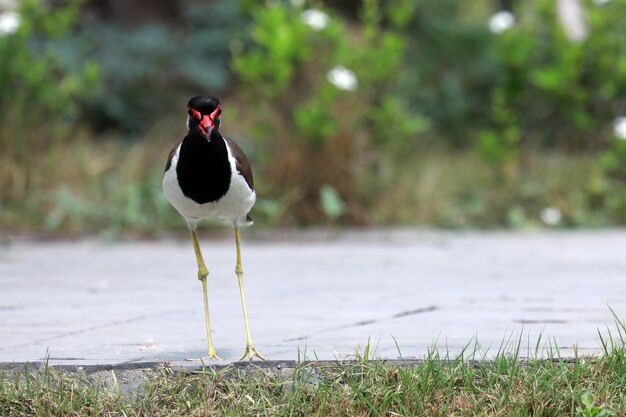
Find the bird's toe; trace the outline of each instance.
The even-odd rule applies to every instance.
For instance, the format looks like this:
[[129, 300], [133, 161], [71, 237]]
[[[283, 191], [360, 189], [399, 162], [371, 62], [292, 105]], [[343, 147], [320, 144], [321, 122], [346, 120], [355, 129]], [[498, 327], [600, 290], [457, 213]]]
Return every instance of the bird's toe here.
[[244, 352], [241, 357], [238, 358], [239, 361], [241, 361], [245, 359], [245, 358], [249, 356], [249, 360], [252, 361], [254, 357], [257, 357], [262, 360], [267, 360], [267, 358], [261, 354], [252, 346], [247, 346]]

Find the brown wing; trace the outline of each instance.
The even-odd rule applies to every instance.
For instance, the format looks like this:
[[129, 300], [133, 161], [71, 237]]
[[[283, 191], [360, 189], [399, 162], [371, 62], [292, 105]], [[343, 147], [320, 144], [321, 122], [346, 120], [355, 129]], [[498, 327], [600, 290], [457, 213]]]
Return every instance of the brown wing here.
[[236, 168], [239, 174], [243, 176], [250, 189], [254, 190], [253, 176], [250, 164], [246, 156], [243, 151], [235, 142], [228, 138], [225, 139], [228, 145], [232, 154], [236, 161]]
[[166, 167], [165, 166], [165, 171], [166, 173], [169, 169], [170, 168], [172, 159], [179, 145], [178, 143], [169, 153], [167, 160]]

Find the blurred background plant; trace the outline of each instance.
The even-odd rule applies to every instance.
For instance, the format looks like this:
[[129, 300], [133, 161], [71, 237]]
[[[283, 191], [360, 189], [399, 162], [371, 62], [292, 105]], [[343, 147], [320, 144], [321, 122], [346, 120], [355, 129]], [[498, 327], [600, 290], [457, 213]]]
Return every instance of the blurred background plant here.
[[374, 0], [365, 0], [360, 11], [358, 24], [343, 21], [329, 10], [319, 8], [306, 9], [298, 5], [286, 7], [279, 4], [249, 7], [253, 22], [250, 44], [235, 54], [233, 64], [235, 72], [243, 82], [238, 92], [248, 104], [244, 118], [255, 127], [251, 134], [256, 146], [255, 158], [261, 161], [263, 184], [261, 195], [273, 196], [282, 209], [261, 209], [275, 221], [291, 225], [315, 224], [326, 219], [362, 224], [371, 223], [370, 205], [376, 197], [383, 198], [390, 177], [381, 179], [377, 172], [390, 165], [401, 152], [415, 150], [417, 134], [425, 130], [428, 122], [420, 115], [411, 113], [407, 101], [398, 95], [399, 84], [394, 76], [401, 70], [407, 42], [397, 31], [399, 24], [394, 20], [383, 27], [383, 19], [394, 6], [406, 7], [400, 1], [388, 2], [384, 9]]
[[80, 100], [96, 91], [99, 86], [99, 70], [96, 63], [85, 59], [77, 69], [68, 67], [60, 51], [54, 45], [68, 36], [81, 10], [81, 1], [71, 1], [61, 8], [54, 8], [37, 0], [26, 0], [19, 3], [17, 10], [3, 11], [0, 17], [0, 109], [0, 207], [3, 223], [21, 223], [16, 218], [29, 218], [44, 209], [48, 195], [32, 194], [52, 186], [47, 180], [59, 172], [54, 165], [63, 162], [55, 157], [55, 150], [67, 142], [66, 138], [75, 134], [74, 128], [80, 117]]
[[426, 225], [442, 227], [585, 227], [626, 225], [626, 28], [626, 3], [619, 1], [581, 0], [493, 1], [423, 0], [279, 1], [221, 0], [95, 1], [6, 0], [0, 3], [0, 230], [14, 232], [151, 234], [180, 227], [180, 220], [161, 195], [160, 182], [166, 153], [184, 134], [184, 105], [191, 94], [214, 94], [224, 102], [224, 132], [240, 142], [254, 164], [259, 197], [254, 213], [257, 224], [277, 226], [345, 225]]

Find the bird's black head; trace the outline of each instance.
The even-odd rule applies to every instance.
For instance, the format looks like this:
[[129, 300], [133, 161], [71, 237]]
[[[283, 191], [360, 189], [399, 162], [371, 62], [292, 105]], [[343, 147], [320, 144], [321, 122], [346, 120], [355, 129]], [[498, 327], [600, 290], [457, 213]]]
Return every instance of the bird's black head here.
[[212, 132], [219, 129], [221, 122], [220, 118], [221, 112], [221, 105], [219, 99], [211, 96], [197, 96], [190, 99], [187, 106], [188, 110], [188, 117], [187, 124], [190, 132], [198, 132], [210, 142]]

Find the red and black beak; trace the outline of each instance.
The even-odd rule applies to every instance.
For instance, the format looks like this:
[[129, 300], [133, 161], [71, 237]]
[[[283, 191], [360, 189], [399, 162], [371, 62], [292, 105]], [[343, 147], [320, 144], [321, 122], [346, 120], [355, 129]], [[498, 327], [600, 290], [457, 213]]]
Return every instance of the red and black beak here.
[[198, 121], [198, 126], [202, 134], [210, 141], [211, 133], [215, 128], [215, 122], [219, 117], [221, 113], [221, 105], [218, 105], [212, 113], [208, 115], [204, 115], [200, 112], [192, 107], [188, 107], [190, 117], [191, 117]]

